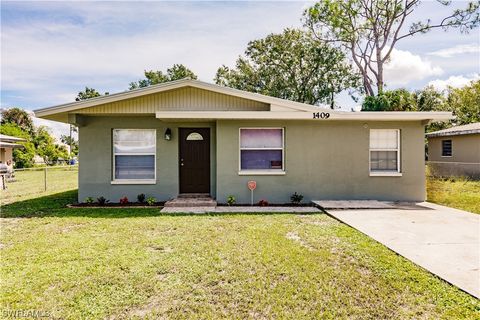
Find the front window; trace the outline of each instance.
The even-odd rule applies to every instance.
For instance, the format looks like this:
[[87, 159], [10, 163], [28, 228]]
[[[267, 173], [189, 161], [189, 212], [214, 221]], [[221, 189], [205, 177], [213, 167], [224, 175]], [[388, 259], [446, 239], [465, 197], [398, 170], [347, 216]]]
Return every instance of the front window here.
[[370, 129], [370, 173], [400, 173], [400, 130], [396, 129]]
[[155, 164], [156, 142], [156, 130], [152, 129], [115, 129], [113, 132], [113, 148], [114, 180], [155, 180]]
[[442, 157], [451, 157], [452, 155], [452, 140], [442, 140]]
[[244, 129], [240, 129], [240, 170], [243, 171], [253, 170], [262, 171], [284, 171], [284, 136], [282, 128], [246, 128]]

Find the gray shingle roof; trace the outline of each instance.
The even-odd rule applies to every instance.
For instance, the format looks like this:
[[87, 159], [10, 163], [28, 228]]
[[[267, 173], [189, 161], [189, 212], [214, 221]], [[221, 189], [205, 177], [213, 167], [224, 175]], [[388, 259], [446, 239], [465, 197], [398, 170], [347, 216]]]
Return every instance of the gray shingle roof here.
[[451, 127], [446, 129], [428, 133], [426, 135], [427, 137], [448, 136], [460, 135], [473, 134], [480, 134], [480, 122], [476, 122], [478, 123], [473, 123], [465, 125]]

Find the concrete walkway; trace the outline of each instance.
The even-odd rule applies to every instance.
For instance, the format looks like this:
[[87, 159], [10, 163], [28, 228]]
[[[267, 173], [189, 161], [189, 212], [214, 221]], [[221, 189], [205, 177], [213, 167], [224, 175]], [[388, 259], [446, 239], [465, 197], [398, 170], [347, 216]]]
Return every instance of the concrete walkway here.
[[280, 207], [270, 206], [266, 207], [252, 206], [219, 206], [215, 207], [166, 207], [161, 210], [162, 213], [196, 213], [200, 214], [205, 213], [319, 213], [322, 211], [315, 207]]
[[415, 209], [376, 209], [354, 210], [328, 210], [329, 214], [373, 238], [408, 259], [474, 296], [480, 299], [480, 215], [429, 203], [423, 203]]

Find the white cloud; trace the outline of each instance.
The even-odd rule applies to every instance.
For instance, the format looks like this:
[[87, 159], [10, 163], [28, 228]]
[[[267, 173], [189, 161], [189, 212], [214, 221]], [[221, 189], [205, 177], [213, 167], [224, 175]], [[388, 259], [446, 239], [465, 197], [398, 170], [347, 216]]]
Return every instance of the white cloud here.
[[480, 74], [477, 73], [466, 76], [461, 75], [457, 76], [450, 76], [449, 78], [445, 79], [437, 79], [429, 82], [428, 85], [432, 85], [434, 87], [438, 90], [442, 91], [446, 89], [450, 86], [451, 87], [457, 88], [462, 87], [469, 84], [471, 80], [479, 80], [480, 78]]
[[479, 53], [480, 51], [480, 45], [478, 44], [473, 43], [471, 44], [459, 45], [452, 47], [435, 51], [427, 53], [430, 55], [436, 56], [444, 58], [450, 58], [460, 54], [475, 53]]
[[[203, 80], [212, 81], [217, 68], [223, 64], [232, 65], [239, 54], [243, 53], [249, 40], [263, 37], [270, 32], [279, 32], [286, 27], [301, 25], [302, 3], [203, 3], [199, 4], [178, 2], [162, 3], [70, 3], [29, 4], [28, 8], [52, 17], [52, 19], [28, 20], [11, 23], [2, 23], [2, 90], [28, 92], [24, 107], [28, 107], [32, 100], [35, 107], [72, 101], [78, 91], [88, 84], [100, 91], [117, 92], [128, 88], [128, 83], [142, 78], [144, 69], [164, 70], [175, 63], [183, 63], [193, 70]], [[2, 105], [6, 106], [9, 96], [4, 94]], [[70, 93], [68, 100], [62, 99]]]
[[429, 61], [408, 51], [393, 49], [390, 60], [384, 67], [384, 73], [385, 79], [388, 79], [388, 83], [392, 85], [405, 85], [412, 81], [418, 81], [433, 76], [437, 76], [443, 74], [443, 70], [439, 66], [435, 66]]

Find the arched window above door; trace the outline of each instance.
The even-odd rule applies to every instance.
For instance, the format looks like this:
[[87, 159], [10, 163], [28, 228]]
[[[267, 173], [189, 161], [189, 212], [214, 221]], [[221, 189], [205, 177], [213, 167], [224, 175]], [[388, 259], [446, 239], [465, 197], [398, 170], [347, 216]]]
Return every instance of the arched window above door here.
[[204, 140], [203, 136], [199, 133], [195, 132], [193, 132], [189, 134], [186, 138], [187, 141], [199, 141]]

